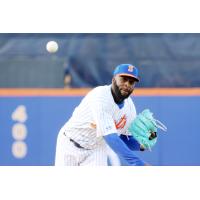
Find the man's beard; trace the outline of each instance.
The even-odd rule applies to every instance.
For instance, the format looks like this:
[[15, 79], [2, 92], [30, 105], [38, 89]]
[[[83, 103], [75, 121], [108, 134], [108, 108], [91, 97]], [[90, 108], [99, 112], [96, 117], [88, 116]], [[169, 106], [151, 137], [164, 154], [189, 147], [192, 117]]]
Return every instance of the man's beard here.
[[120, 90], [116, 83], [115, 79], [113, 82], [113, 92], [115, 96], [116, 99], [117, 97], [117, 101], [123, 102], [122, 101], [127, 98], [131, 95], [132, 91], [130, 92], [126, 95], [122, 95]]

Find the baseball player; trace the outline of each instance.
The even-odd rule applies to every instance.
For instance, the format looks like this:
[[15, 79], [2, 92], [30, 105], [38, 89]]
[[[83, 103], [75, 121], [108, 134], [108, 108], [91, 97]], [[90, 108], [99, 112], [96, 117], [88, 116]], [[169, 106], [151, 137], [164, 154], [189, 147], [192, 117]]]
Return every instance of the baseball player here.
[[71, 117], [61, 129], [58, 135], [57, 140], [55, 163], [56, 166], [83, 166], [87, 165], [100, 166], [106, 166], [108, 153], [107, 150], [107, 145], [116, 153], [119, 158], [123, 160], [124, 165], [131, 166], [141, 166], [148, 165], [134, 154], [134, 150], [144, 150], [138, 142], [129, 134], [128, 129], [131, 122], [136, 116], [136, 110], [133, 102], [130, 96], [134, 89], [136, 84], [139, 80], [138, 73], [138, 69], [134, 66], [130, 64], [121, 64], [116, 67], [114, 71], [111, 85], [100, 86], [93, 89], [84, 97], [79, 105], [75, 109]]

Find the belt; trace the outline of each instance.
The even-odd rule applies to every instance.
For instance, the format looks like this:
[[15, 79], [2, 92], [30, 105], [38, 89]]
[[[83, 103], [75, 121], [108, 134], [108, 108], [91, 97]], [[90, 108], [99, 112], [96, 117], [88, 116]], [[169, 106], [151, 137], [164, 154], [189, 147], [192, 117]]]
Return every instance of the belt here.
[[73, 140], [74, 139], [69, 138], [71, 142], [73, 142], [74, 145], [79, 148], [86, 149], [83, 147], [78, 143]]
[[[73, 142], [74, 145], [79, 148], [84, 149], [86, 148], [83, 147], [78, 143], [73, 140], [74, 139], [69, 138], [70, 142]], [[65, 131], [64, 134], [66, 137]]]

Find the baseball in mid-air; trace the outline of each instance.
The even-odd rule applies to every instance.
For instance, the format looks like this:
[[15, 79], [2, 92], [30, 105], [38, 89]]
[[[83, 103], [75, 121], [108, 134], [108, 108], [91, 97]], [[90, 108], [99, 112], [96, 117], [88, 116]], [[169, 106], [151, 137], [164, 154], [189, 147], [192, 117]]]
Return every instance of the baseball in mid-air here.
[[54, 53], [58, 51], [58, 43], [55, 41], [50, 41], [46, 44], [46, 48], [49, 53]]

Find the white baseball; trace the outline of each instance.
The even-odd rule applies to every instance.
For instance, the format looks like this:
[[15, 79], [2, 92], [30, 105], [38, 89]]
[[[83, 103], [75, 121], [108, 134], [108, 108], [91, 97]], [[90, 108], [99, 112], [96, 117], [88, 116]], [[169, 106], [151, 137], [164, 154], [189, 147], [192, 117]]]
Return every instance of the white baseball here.
[[58, 48], [58, 43], [55, 41], [50, 41], [46, 44], [46, 48], [49, 53], [53, 53], [57, 52]]

